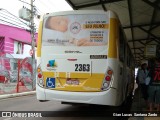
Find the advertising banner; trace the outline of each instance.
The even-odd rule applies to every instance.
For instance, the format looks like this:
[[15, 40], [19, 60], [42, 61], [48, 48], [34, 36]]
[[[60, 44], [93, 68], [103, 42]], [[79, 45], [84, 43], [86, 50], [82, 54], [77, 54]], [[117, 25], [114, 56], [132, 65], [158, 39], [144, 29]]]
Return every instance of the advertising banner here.
[[69, 15], [65, 16], [51, 16], [46, 18], [44, 22], [43, 31], [43, 35], [42, 39], [43, 41], [43, 45], [61, 46], [106, 46], [108, 42], [108, 25], [109, 19], [108, 21], [107, 15]]

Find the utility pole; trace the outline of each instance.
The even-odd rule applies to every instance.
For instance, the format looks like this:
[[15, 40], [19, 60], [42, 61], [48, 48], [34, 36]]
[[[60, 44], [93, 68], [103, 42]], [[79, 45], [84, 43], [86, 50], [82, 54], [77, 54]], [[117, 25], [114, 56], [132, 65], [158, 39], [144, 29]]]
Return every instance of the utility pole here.
[[31, 0], [31, 18], [30, 20], [31, 24], [31, 28], [30, 26], [31, 30], [31, 42], [33, 53], [32, 58], [35, 59], [35, 32], [34, 19], [34, 11], [33, 4], [33, 0]]
[[31, 25], [30, 29], [31, 27], [31, 38], [32, 52], [33, 52], [32, 57], [32, 90], [34, 86], [35, 85], [33, 85], [35, 81], [35, 31], [34, 20], [34, 16], [35, 12], [34, 9], [33, 0], [31, 0], [31, 18], [30, 19]]
[[[33, 3], [35, 0], [31, 0], [30, 6], [31, 4], [31, 9], [25, 8], [23, 6], [23, 8], [19, 10], [19, 17], [23, 19], [24, 20], [25, 20], [30, 23], [29, 28], [30, 26], [31, 38], [31, 47], [30, 54], [32, 57], [31, 61], [32, 65], [32, 71], [31, 75], [32, 83], [32, 89], [34, 89], [35, 83], [34, 85], [36, 76], [36, 70], [35, 72], [36, 68], [35, 52], [35, 40], [36, 42], [35, 35], [36, 30], [35, 32], [34, 16], [35, 14], [35, 9]], [[27, 4], [29, 4], [28, 2]]]

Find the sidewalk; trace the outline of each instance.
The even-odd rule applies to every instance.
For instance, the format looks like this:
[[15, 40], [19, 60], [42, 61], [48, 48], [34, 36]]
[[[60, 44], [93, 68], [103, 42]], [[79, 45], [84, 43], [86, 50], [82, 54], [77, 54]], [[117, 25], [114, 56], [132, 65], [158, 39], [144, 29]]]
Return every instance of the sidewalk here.
[[[142, 97], [141, 92], [139, 88], [138, 87], [135, 91], [135, 93], [132, 105], [131, 111], [135, 112], [133, 111], [142, 112], [140, 111], [144, 112], [147, 111], [146, 105], [144, 99]], [[160, 120], [160, 117], [130, 117], [128, 120]], [[156, 113], [157, 113], [157, 111], [153, 111]], [[159, 116], [160, 116], [160, 114], [158, 114]]]
[[5, 83], [0, 83], [0, 99], [5, 99], [13, 97], [17, 97], [22, 96], [35, 94], [37, 92], [32, 89], [32, 84], [25, 83], [24, 85], [24, 82], [18, 82], [17, 84], [17, 81], [12, 82], [10, 81]]
[[36, 94], [36, 91], [27, 91], [29, 92], [16, 93], [10, 94], [6, 94], [0, 95], [0, 99], [5, 99], [15, 97], [25, 96], [30, 95]]
[[32, 86], [31, 84], [26, 84], [26, 85], [21, 83], [20, 81], [17, 87], [17, 82], [10, 82], [5, 84], [4, 83], [0, 83], [0, 95], [9, 94], [19, 93], [33, 91]]

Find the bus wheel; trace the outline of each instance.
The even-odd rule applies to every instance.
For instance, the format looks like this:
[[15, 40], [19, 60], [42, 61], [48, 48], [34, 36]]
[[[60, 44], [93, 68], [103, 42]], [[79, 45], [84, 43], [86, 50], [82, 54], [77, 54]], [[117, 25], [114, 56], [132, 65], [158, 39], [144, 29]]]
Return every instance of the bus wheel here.
[[126, 97], [124, 101], [121, 106], [121, 110], [125, 112], [130, 112], [132, 105], [133, 97], [132, 93], [129, 93], [128, 95], [128, 89], [126, 92]]

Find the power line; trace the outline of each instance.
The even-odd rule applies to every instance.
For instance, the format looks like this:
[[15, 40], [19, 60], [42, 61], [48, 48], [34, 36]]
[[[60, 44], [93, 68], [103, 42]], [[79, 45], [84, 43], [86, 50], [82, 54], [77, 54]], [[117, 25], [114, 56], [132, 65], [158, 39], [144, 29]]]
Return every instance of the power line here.
[[29, 25], [28, 27], [27, 23], [25, 23], [21, 20], [19, 19], [15, 16], [6, 10], [4, 9], [0, 9], [1, 10], [3, 11], [0, 11], [1, 15], [0, 13], [0, 19], [1, 17], [0, 21], [3, 23], [6, 23], [10, 25], [12, 25], [16, 27], [25, 29], [29, 29]]
[[2, 16], [0, 14], [0, 17], [2, 17], [4, 21], [4, 19], [7, 21], [15, 22], [16, 23], [22, 25], [22, 24], [18, 22], [8, 18], [4, 16]]
[[40, 13], [38, 14], [43, 14], [43, 13], [36, 5], [35, 8], [36, 12]]
[[35, 6], [36, 11], [38, 14], [42, 14], [46, 13], [43, 9], [43, 12], [40, 8], [39, 10], [39, 7], [36, 7], [40, 5], [38, 5]]
[[19, 28], [24, 28], [22, 29], [29, 30], [23, 27], [18, 25], [11, 22], [6, 21], [2, 19], [0, 19], [2, 21], [6, 23], [10, 23], [8, 24], [13, 25]]
[[4, 18], [17, 23], [23, 25], [27, 25], [23, 23], [24, 22], [18, 21], [16, 20], [18, 19], [13, 18], [13, 17], [8, 15], [1, 12], [0, 16], [3, 18]]
[[[25, 29], [29, 29], [27, 28], [31, 29], [30, 22], [28, 22], [14, 15], [5, 9], [1, 8], [0, 9], [0, 14], [1, 12], [0, 16], [1, 14], [0, 18], [1, 16], [0, 22], [1, 20], [4, 24], [5, 23], [16, 26], [17, 27]], [[21, 0], [19, 0], [19, 1], [32, 6], [33, 8], [33, 10], [38, 11], [36, 12], [40, 11], [37, 7], [26, 2]], [[37, 29], [36, 25], [35, 28], [36, 29]]]
[[[19, 1], [29, 5], [37, 9], [38, 9], [38, 11], [42, 12], [36, 7], [38, 6], [32, 5], [31, 4], [21, 0], [19, 0]], [[36, 0], [32, 1], [34, 2]]]
[[[31, 4], [21, 0], [19, 0], [19, 1], [29, 5], [34, 7], [34, 5], [31, 5]], [[35, 1], [36, 0], [34, 0], [34, 1]]]
[[2, 8], [0, 8], [0, 10], [2, 10], [6, 12], [14, 17], [18, 20], [27, 25], [28, 26], [25, 22], [24, 22], [18, 17], [14, 15], [8, 11]]
[[41, 2], [44, 7], [45, 5], [45, 7], [50, 9], [52, 12], [52, 10], [49, 5], [49, 8], [48, 5], [44, 2], [43, 2], [40, 0], [38, 1]]

